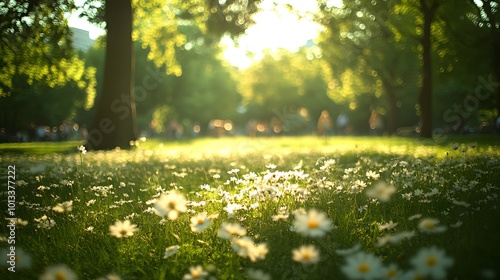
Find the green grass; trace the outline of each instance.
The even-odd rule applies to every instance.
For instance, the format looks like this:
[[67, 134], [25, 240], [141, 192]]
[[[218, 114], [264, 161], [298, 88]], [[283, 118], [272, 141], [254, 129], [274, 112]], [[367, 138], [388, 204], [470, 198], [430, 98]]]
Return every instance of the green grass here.
[[[276, 279], [350, 279], [341, 271], [348, 257], [338, 253], [338, 249], [347, 249], [359, 244], [362, 252], [375, 254], [386, 265], [396, 263], [401, 273], [414, 270], [411, 261], [422, 248], [435, 246], [446, 251], [446, 255], [454, 260], [453, 266], [447, 269], [447, 279], [480, 279], [488, 273], [499, 275], [500, 247], [500, 211], [498, 207], [500, 156], [498, 137], [452, 138], [441, 144], [416, 139], [396, 138], [340, 137], [324, 139], [314, 137], [250, 138], [237, 137], [169, 142], [152, 139], [129, 151], [90, 152], [81, 156], [75, 147], [80, 143], [0, 144], [4, 186], [7, 185], [7, 165], [16, 165], [16, 217], [29, 222], [26, 226], [18, 226], [16, 230], [16, 248], [21, 248], [32, 257], [31, 267], [12, 273], [3, 268], [1, 279], [37, 279], [50, 265], [65, 264], [82, 279], [95, 279], [113, 272], [123, 279], [182, 279], [191, 266], [201, 265], [218, 279], [248, 279], [246, 269], [260, 269]], [[257, 244], [267, 244], [269, 251], [263, 260], [252, 261], [239, 255], [232, 249], [230, 241], [219, 238], [217, 233], [223, 222], [239, 223], [247, 229], [247, 234]], [[324, 212], [333, 225], [333, 229], [320, 238], [305, 237], [290, 229], [296, 219], [292, 212], [300, 208]], [[194, 204], [176, 220], [165, 220], [148, 210], [160, 194], [175, 189]], [[321, 253], [318, 264], [302, 264], [292, 260], [292, 249], [312, 243]], [[387, 203], [371, 199], [366, 194], [379, 180], [394, 185], [396, 190]], [[110, 235], [109, 226], [128, 218], [139, 230], [130, 238], [118, 238]], [[212, 217], [210, 227], [199, 233], [192, 232], [189, 219], [201, 211], [218, 217]], [[426, 233], [419, 230], [418, 223], [424, 218], [436, 218], [447, 230], [441, 233]], [[377, 245], [381, 236], [397, 234], [404, 231], [413, 232], [414, 236], [397, 244]], [[52, 207], [66, 201], [73, 201], [71, 212], [57, 213]], [[51, 229], [41, 228], [36, 220], [45, 215], [56, 224]], [[180, 251], [167, 259], [163, 258], [166, 247], [178, 245]], [[224, 209], [230, 202], [245, 207], [231, 215]], [[392, 221], [398, 225], [393, 229], [379, 230], [378, 225]], [[1, 226], [0, 236], [9, 236], [8, 227]], [[368, 170], [380, 175], [379, 179], [367, 178]], [[272, 220], [279, 213], [288, 214], [288, 219]], [[456, 151], [450, 148], [451, 143], [458, 143]], [[5, 191], [2, 206], [7, 209]], [[351, 186], [363, 185], [357, 192]], [[2, 240], [2, 248], [7, 248], [8, 243]], [[420, 218], [408, 219], [417, 214]]]
[[12, 154], [16, 154], [20, 155], [22, 154], [39, 155], [55, 153], [74, 153], [77, 146], [83, 144], [83, 142], [75, 141], [70, 141], [66, 142], [42, 142], [20, 143], [0, 143], [0, 155]]

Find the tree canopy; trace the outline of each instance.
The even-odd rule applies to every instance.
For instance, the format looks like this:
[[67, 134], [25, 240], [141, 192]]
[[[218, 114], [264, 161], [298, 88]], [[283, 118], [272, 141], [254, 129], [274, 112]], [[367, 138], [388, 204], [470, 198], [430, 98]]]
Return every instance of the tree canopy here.
[[[51, 126], [73, 120], [88, 124], [94, 149], [126, 148], [138, 135], [136, 130], [162, 132], [172, 119], [187, 127], [198, 124], [203, 128], [214, 118], [233, 120], [242, 127], [251, 119], [264, 123], [289, 122], [286, 118], [298, 116], [307, 120], [310, 129], [322, 110], [328, 109], [333, 117], [343, 112], [349, 116], [354, 133], [368, 133], [368, 120], [373, 111], [383, 118], [387, 134], [397, 133], [401, 127], [412, 127], [423, 136], [430, 137], [434, 132], [460, 133], [469, 129], [478, 129], [499, 114], [500, 88], [498, 84], [500, 73], [498, 0], [419, 0], [369, 0], [343, 1], [342, 6], [327, 0], [317, 0], [318, 10], [309, 16], [323, 27], [319, 37], [296, 52], [283, 50], [270, 51], [246, 70], [234, 69], [221, 59], [221, 36], [239, 37], [253, 22], [253, 16], [259, 9], [260, 0], [227, 0], [223, 1], [199, 0], [141, 0], [119, 1], [88, 0], [79, 8], [70, 0], [27, 0], [0, 2], [0, 29], [2, 36], [0, 43], [0, 100], [2, 128], [12, 131], [27, 129], [31, 122], [45, 123]], [[84, 54], [72, 48], [71, 35], [66, 16], [77, 9], [91, 22], [107, 28], [107, 32], [90, 51]], [[293, 11], [293, 6], [284, 4]]]
[[[55, 1], [9, 1], [0, 3], [0, 31], [2, 35], [2, 40], [0, 46], [2, 55], [0, 59], [0, 92], [2, 96], [9, 95], [13, 86], [13, 82], [16, 76], [24, 76], [29, 84], [38, 81], [42, 81], [51, 87], [64, 85], [69, 81], [82, 81], [85, 76], [84, 63], [75, 54], [71, 46], [70, 32], [64, 14], [74, 9], [73, 1], [59, 0]], [[78, 86], [84, 88], [88, 85], [82, 82]]]
[[[0, 93], [2, 112], [2, 127], [12, 132], [29, 126], [31, 122], [44, 122], [56, 124], [56, 120], [61, 122], [74, 116], [78, 108], [89, 108], [93, 105], [95, 94], [95, 69], [86, 67], [84, 62], [71, 47], [71, 34], [64, 14], [74, 9], [73, 1], [55, 0], [53, 1], [5, 1], [0, 4], [0, 31], [1, 35], [0, 52]], [[33, 106], [39, 110], [33, 111]], [[54, 108], [60, 108], [55, 113]], [[52, 96], [47, 92], [53, 92]]]
[[[426, 137], [432, 136], [432, 127], [449, 125], [449, 118], [442, 114], [457, 107], [453, 104], [444, 102], [440, 97], [449, 94], [453, 96], [452, 100], [462, 103], [465, 98], [474, 94], [474, 89], [477, 85], [478, 76], [487, 74], [493, 67], [484, 67], [493, 56], [483, 54], [488, 53], [491, 46], [477, 44], [478, 40], [494, 41], [497, 37], [485, 33], [485, 29], [498, 29], [498, 20], [489, 21], [493, 16], [487, 16], [486, 10], [491, 6], [495, 15], [498, 7], [498, 1], [422, 1], [390, 0], [368, 1], [360, 0], [344, 2], [342, 7], [332, 6], [330, 1], [319, 0], [320, 16], [316, 18], [325, 28], [320, 37], [322, 52], [329, 66], [330, 78], [329, 86], [330, 94], [335, 102], [343, 102], [352, 109], [357, 108], [357, 103], [371, 95], [377, 99], [384, 98], [385, 102], [373, 102], [370, 107], [385, 116], [387, 123], [387, 133], [394, 133], [397, 127], [413, 125], [420, 119], [418, 130]], [[498, 103], [498, 97], [491, 95], [490, 104]], [[464, 115], [454, 110], [453, 114]], [[468, 112], [467, 116], [479, 113]]]

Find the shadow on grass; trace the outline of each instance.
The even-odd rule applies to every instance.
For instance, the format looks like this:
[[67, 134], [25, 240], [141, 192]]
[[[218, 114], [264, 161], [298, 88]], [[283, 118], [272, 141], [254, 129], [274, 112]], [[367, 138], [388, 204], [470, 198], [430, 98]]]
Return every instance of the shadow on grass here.
[[0, 143], [0, 155], [22, 155], [26, 154], [35, 155], [41, 155], [57, 153], [58, 154], [68, 154], [78, 152], [77, 146], [84, 144], [82, 141], [70, 141], [66, 142], [40, 142], [18, 143]]
[[429, 144], [441, 146], [449, 146], [455, 143], [468, 144], [477, 143], [475, 144], [481, 145], [500, 146], [500, 135], [476, 134], [472, 134], [470, 135], [453, 135], [447, 136], [441, 139], [435, 139], [437, 140], [432, 139], [410, 138], [408, 139], [416, 139], [420, 140], [424, 144]]
[[[245, 150], [258, 150], [260, 149], [268, 151], [274, 150], [281, 151], [287, 149], [321, 149], [325, 148], [329, 150], [336, 147], [340, 150], [357, 150], [358, 148], [365, 147], [363, 152], [367, 152], [365, 148], [372, 147], [388, 146], [386, 147], [405, 146], [411, 149], [417, 147], [433, 147], [444, 150], [448, 150], [451, 145], [455, 143], [468, 145], [474, 143], [480, 146], [491, 146], [495, 147], [500, 146], [500, 137], [495, 135], [467, 135], [463, 136], [450, 136], [442, 141], [435, 141], [431, 139], [427, 139], [407, 137], [395, 137], [339, 136], [330, 137], [327, 139], [322, 139], [310, 136], [270, 137], [256, 138], [240, 137], [232, 137], [212, 138], [208, 137], [196, 138], [189, 138], [177, 140], [168, 140], [164, 138], [152, 138], [141, 144], [141, 148], [146, 149], [154, 149], [160, 147], [183, 150], [187, 148], [203, 150], [207, 151], [221, 149], [227, 149], [232, 151]], [[18, 143], [0, 143], [0, 155], [21, 155], [25, 154], [34, 155], [59, 154], [69, 154], [78, 152], [77, 147], [85, 143], [83, 141], [70, 141], [66, 142], [40, 142]]]

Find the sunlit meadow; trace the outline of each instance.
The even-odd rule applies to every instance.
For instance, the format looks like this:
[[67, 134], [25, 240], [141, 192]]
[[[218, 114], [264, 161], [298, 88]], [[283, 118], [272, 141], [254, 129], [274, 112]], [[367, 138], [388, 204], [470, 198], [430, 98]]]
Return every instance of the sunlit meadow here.
[[[0, 230], [2, 279], [321, 279], [497, 279], [500, 274], [500, 212], [498, 208], [500, 153], [497, 138], [452, 141], [441, 145], [416, 139], [335, 137], [326, 140], [314, 137], [295, 138], [239, 138], [203, 139], [181, 142], [146, 141], [127, 151], [89, 152], [77, 148], [80, 143], [72, 142], [59, 149], [47, 144], [27, 146], [1, 145], [2, 179], [6, 187], [8, 165], [16, 165], [16, 249], [15, 272], [8, 271], [8, 229], [4, 219]], [[5, 188], [2, 197], [2, 212], [7, 210]]]

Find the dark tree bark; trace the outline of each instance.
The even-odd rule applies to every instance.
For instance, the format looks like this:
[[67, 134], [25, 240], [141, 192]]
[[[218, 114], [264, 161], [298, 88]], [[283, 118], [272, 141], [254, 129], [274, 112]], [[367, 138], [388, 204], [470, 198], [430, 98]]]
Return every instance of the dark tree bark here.
[[421, 126], [421, 137], [428, 138], [432, 138], [432, 121], [433, 113], [432, 90], [432, 61], [431, 57], [432, 51], [432, 44], [431, 40], [432, 36], [431, 31], [431, 27], [435, 13], [439, 5], [438, 0], [426, 1], [428, 0], [420, 0], [420, 8], [422, 12], [424, 21], [423, 30], [423, 34], [421, 40], [423, 51], [422, 55], [423, 59], [422, 71], [423, 79], [419, 99]]
[[[496, 105], [497, 115], [500, 116], [500, 85], [499, 87], [500, 79], [500, 39], [496, 38], [496, 42], [494, 45], [494, 55], [493, 53], [494, 60], [493, 58], [494, 64], [494, 70], [496, 77], [496, 84], [495, 82], [496, 87], [495, 88], [497, 97], [496, 101]], [[500, 33], [499, 35], [496, 36], [500, 36]]]
[[386, 101], [387, 119], [387, 123], [386, 132], [390, 135], [394, 134], [396, 132], [398, 124], [398, 117], [399, 115], [397, 105], [397, 101], [398, 99], [395, 93], [395, 88], [389, 83], [391, 82], [383, 81], [383, 85], [387, 96]]
[[102, 91], [97, 102], [95, 117], [89, 132], [89, 137], [87, 143], [87, 149], [92, 150], [104, 150], [113, 149], [117, 147], [124, 148], [130, 147], [130, 140], [137, 140], [136, 116], [133, 92], [134, 76], [134, 68], [133, 45], [131, 36], [132, 30], [132, 11], [131, 0], [105, 0], [105, 19], [107, 26], [107, 39], [104, 78]]
[[[381, 73], [380, 77], [386, 94], [386, 114], [387, 120], [386, 127], [386, 133], [390, 135], [394, 134], [397, 130], [399, 113], [397, 106], [398, 98], [396, 94], [397, 67], [396, 66], [398, 62], [399, 57], [393, 53], [389, 53], [385, 52], [384, 55], [385, 59], [381, 69], [376, 69], [377, 73]], [[392, 33], [388, 28], [384, 27], [382, 32], [383, 36], [387, 42], [392, 42], [394, 45], [394, 39]]]
[[[483, 1], [483, 7], [487, 17], [490, 30], [490, 34], [492, 42], [491, 41], [492, 49], [493, 53], [492, 54], [493, 69], [496, 77], [496, 81], [500, 83], [500, 29], [498, 26], [498, 22], [494, 19], [496, 19], [495, 15], [493, 11], [494, 10], [493, 6], [496, 6], [496, 9], [498, 9], [498, 1]], [[497, 100], [496, 106], [497, 114], [500, 115], [500, 87], [498, 84], [494, 84], [497, 86], [492, 90], [496, 90]]]

